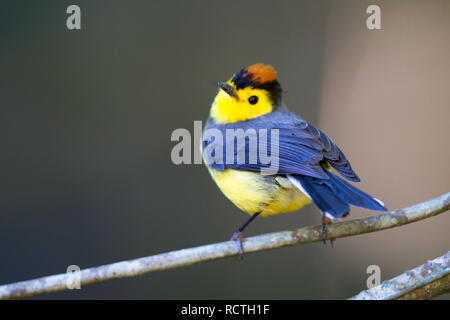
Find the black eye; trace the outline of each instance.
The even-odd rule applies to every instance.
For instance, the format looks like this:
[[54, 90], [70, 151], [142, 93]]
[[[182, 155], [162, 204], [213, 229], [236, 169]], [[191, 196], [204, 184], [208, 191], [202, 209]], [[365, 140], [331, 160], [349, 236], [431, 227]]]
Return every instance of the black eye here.
[[255, 104], [258, 102], [258, 97], [256, 96], [250, 96], [248, 100], [250, 104], [254, 105]]

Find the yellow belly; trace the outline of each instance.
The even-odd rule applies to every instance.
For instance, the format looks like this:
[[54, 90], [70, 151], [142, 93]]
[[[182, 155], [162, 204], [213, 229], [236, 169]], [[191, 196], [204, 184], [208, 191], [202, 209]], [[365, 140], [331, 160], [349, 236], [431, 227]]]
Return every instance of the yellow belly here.
[[263, 176], [257, 173], [227, 169], [223, 171], [218, 171], [209, 167], [208, 169], [213, 179], [224, 194], [229, 199], [238, 207], [249, 214], [253, 214], [261, 211], [261, 215], [270, 215], [289, 212], [297, 210], [310, 202], [309, 198], [306, 196], [285, 178], [280, 176]]

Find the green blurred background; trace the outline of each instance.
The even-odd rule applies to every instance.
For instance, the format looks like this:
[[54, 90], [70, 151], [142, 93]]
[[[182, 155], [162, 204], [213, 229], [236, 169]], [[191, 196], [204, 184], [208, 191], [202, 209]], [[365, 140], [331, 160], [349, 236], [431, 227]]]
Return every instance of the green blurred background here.
[[[202, 165], [174, 165], [171, 161], [171, 132], [177, 128], [193, 129], [193, 120], [205, 120], [217, 89], [215, 82], [225, 80], [242, 67], [261, 61], [276, 67], [288, 107], [329, 134], [346, 154], [362, 179], [361, 188], [385, 201], [390, 210], [412, 205], [450, 191], [449, 148], [450, 102], [450, 1], [197, 1], [189, 1], [3, 1], [0, 5], [0, 195], [0, 284], [64, 272], [69, 264], [85, 268], [228, 239], [247, 217], [222, 195]], [[242, 264], [233, 258], [42, 296], [40, 298], [85, 299], [343, 299], [366, 288], [366, 267], [379, 264], [383, 281], [449, 251], [450, 216], [446, 214], [414, 224], [381, 232], [338, 240], [334, 248], [318, 243], [247, 255]], [[258, 219], [246, 230], [246, 236], [321, 223], [319, 214], [312, 205], [299, 212]], [[66, 7], [72, 3], [81, 6], [82, 30], [69, 32], [66, 27]], [[366, 29], [367, 5], [378, 4], [381, 8], [382, 30]], [[354, 209], [350, 218], [367, 216], [375, 213]]]

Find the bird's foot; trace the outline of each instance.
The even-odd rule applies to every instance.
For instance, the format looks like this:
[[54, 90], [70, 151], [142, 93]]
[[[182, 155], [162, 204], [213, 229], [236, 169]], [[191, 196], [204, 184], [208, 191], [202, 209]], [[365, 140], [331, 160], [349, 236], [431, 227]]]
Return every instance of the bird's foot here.
[[[324, 246], [326, 243], [327, 238], [327, 234], [328, 224], [329, 224], [333, 221], [332, 220], [324, 216], [323, 215], [322, 222], [322, 233], [321, 233]], [[334, 245], [335, 239], [329, 239], [331, 247], [334, 248]]]
[[242, 237], [242, 232], [238, 231], [236, 231], [232, 236], [230, 240], [230, 241], [234, 241], [237, 242], [239, 253], [239, 260], [242, 261], [243, 259], [243, 254]]
[[327, 233], [327, 229], [328, 225], [327, 223], [322, 223], [322, 231], [321, 233], [323, 244], [326, 244]]

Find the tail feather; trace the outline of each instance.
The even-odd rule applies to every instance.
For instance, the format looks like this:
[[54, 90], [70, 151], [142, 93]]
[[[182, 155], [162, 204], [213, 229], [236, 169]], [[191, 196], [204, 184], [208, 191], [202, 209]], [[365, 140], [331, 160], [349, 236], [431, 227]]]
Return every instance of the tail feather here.
[[330, 184], [335, 187], [336, 194], [343, 200], [354, 206], [355, 206], [372, 210], [387, 211], [385, 207], [382, 202], [360, 190], [344, 180], [338, 177], [330, 172], [327, 173], [330, 177]]
[[346, 216], [349, 212], [349, 205], [360, 207], [372, 210], [387, 211], [382, 202], [374, 198], [353, 186], [349, 183], [330, 172], [326, 171], [330, 179], [322, 179], [298, 175], [292, 175], [288, 177], [297, 187], [307, 195], [322, 212], [322, 213], [330, 218], [340, 218]]

